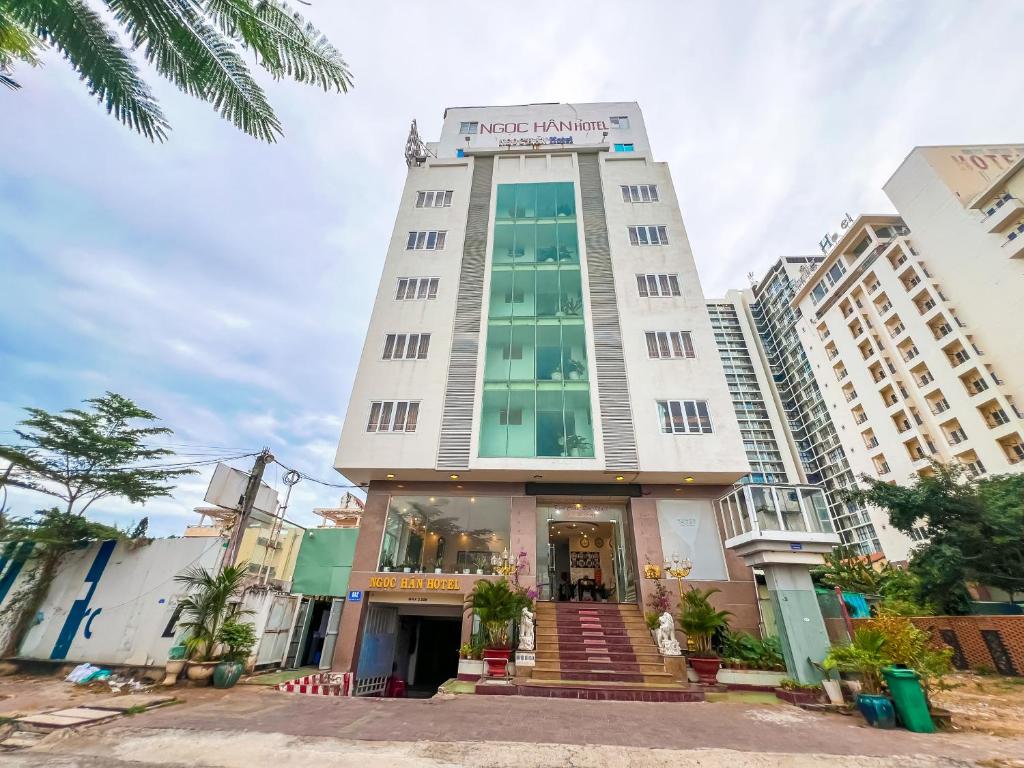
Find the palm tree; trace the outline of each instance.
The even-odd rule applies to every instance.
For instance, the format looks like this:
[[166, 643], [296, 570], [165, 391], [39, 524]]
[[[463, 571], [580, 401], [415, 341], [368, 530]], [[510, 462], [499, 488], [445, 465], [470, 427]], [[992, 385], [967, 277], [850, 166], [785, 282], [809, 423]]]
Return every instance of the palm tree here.
[[94, 0], [91, 6], [87, 0], [0, 0], [0, 83], [14, 89], [21, 87], [12, 74], [15, 62], [37, 65], [40, 51], [54, 47], [67, 59], [90, 91], [113, 117], [153, 141], [164, 141], [170, 126], [128, 52], [93, 5], [103, 6], [126, 37], [131, 49], [142, 54], [160, 74], [185, 92], [211, 104], [220, 115], [251, 136], [270, 143], [283, 133], [281, 125], [239, 52], [248, 51], [276, 80], [285, 77], [346, 93], [353, 79], [342, 57], [325, 36], [280, 0]]
[[178, 626], [189, 632], [185, 644], [190, 659], [198, 655], [200, 660], [208, 660], [213, 655], [219, 632], [223, 624], [253, 612], [243, 608], [239, 602], [231, 602], [242, 592], [248, 569], [247, 562], [225, 567], [218, 573], [196, 566], [175, 577], [175, 581], [185, 585], [189, 593], [178, 603], [181, 612]]

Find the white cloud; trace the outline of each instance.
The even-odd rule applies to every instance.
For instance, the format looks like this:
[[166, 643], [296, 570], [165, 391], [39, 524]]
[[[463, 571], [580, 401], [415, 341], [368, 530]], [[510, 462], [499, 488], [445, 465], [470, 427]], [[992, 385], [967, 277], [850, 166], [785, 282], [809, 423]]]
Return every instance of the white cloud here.
[[[94, 103], [65, 62], [48, 55], [44, 68], [21, 70], [24, 91], [4, 95], [0, 165], [0, 414], [7, 429], [25, 404], [61, 409], [108, 388], [128, 393], [161, 416], [182, 442], [251, 450], [269, 444], [283, 460], [325, 480], [336, 480], [331, 461], [404, 178], [402, 147], [412, 117], [428, 140], [437, 136], [445, 106], [546, 101], [637, 100], [643, 108], [656, 156], [670, 163], [706, 295], [745, 285], [748, 270], [760, 275], [779, 254], [813, 252], [820, 236], [844, 214], [890, 209], [880, 186], [915, 143], [1020, 141], [1024, 106], [1010, 95], [1024, 5], [993, 0], [938, 0], [926, 3], [798, 0], [715, 2], [632, 2], [629, 6], [597, 2], [587, 10], [550, 3], [489, 4], [431, 3], [429, 14], [409, 4], [317, 4], [303, 9], [344, 52], [357, 78], [352, 94], [340, 96], [258, 75], [285, 126], [285, 138], [273, 147], [256, 143], [146, 70], [175, 128], [167, 145], [152, 145], [119, 126]], [[179, 525], [202, 495], [199, 482], [180, 488], [176, 499], [147, 505], [169, 530]], [[302, 482], [293, 495], [293, 510], [334, 502], [342, 490]], [[135, 511], [110, 504], [103, 513], [131, 518]]]

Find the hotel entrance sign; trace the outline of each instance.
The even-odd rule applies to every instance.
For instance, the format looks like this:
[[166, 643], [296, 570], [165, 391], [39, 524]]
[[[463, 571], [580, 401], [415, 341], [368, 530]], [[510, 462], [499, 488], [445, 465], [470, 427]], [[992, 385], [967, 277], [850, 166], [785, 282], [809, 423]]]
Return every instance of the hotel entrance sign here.
[[406, 576], [401, 577], [393, 576], [372, 576], [369, 580], [369, 587], [373, 589], [394, 590], [443, 591], [460, 591], [459, 579], [453, 578]]

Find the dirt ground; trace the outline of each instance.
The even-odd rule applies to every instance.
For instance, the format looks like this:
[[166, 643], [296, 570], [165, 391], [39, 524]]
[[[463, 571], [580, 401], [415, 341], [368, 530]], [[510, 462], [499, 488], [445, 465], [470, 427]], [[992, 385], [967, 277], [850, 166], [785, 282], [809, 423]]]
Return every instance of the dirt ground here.
[[[956, 730], [932, 735], [869, 729], [860, 717], [810, 712], [762, 696], [728, 695], [705, 703], [666, 704], [448, 695], [427, 700], [361, 699], [289, 695], [264, 686], [244, 685], [227, 691], [204, 688], [173, 688], [182, 703], [85, 729], [53, 733], [36, 747], [0, 755], [0, 765], [30, 768], [116, 768], [149, 765], [201, 768], [299, 767], [313, 764], [341, 768], [387, 765], [391, 768], [539, 768], [544, 767], [603, 768], [614, 766], [693, 768], [767, 768], [827, 766], [841, 768], [962, 768], [1024, 768], [1024, 680], [958, 674], [935, 700], [953, 711]], [[0, 677], [0, 715], [10, 716], [88, 703], [90, 697], [111, 692], [104, 686], [95, 693], [50, 677]]]
[[937, 691], [932, 697], [933, 704], [949, 709], [953, 714], [954, 726], [964, 730], [1004, 737], [1024, 737], [1024, 677], [980, 676], [969, 672], [950, 676], [945, 681], [949, 689]]

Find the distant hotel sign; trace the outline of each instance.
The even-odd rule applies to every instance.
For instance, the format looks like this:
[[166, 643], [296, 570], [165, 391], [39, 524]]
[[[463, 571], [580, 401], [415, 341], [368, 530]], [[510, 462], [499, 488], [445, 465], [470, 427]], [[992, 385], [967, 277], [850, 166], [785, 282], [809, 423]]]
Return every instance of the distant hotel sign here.
[[[827, 234], [819, 241], [819, 246], [823, 254], [827, 254], [830, 249], [839, 241], [840, 237], [839, 233], [835, 232], [831, 234]], [[847, 212], [840, 223], [840, 229], [845, 230], [854, 223], [853, 217]]]

